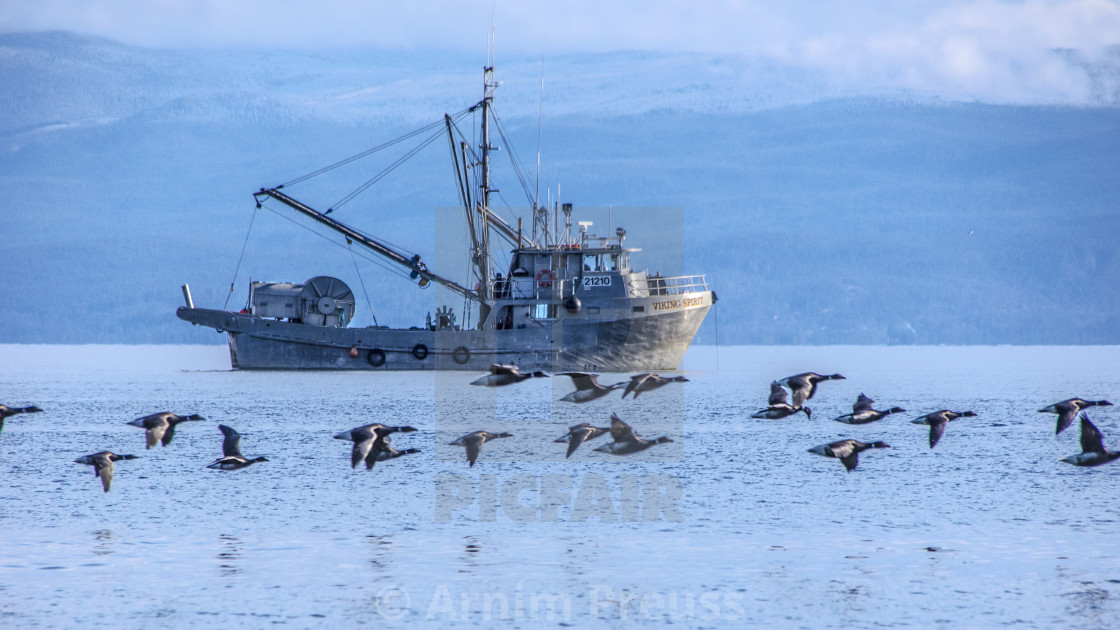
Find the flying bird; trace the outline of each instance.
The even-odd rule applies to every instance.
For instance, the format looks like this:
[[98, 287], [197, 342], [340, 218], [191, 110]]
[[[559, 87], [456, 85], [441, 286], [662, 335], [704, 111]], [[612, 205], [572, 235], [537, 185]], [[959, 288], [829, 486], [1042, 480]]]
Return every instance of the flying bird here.
[[631, 426], [619, 418], [616, 414], [612, 414], [610, 431], [614, 441], [593, 450], [618, 455], [626, 455], [642, 451], [658, 444], [674, 442], [669, 438], [664, 436], [651, 440], [644, 439], [634, 432]]
[[173, 438], [176, 425], [188, 421], [201, 421], [206, 419], [197, 413], [182, 417], [167, 411], [148, 415], [126, 423], [129, 425], [146, 429], [146, 448], [150, 449], [161, 442], [164, 447], [170, 444]]
[[1081, 411], [1089, 407], [1096, 406], [1112, 406], [1112, 403], [1106, 400], [1094, 401], [1089, 401], [1079, 398], [1072, 398], [1048, 406], [1038, 411], [1041, 413], [1053, 413], [1058, 414], [1057, 424], [1055, 434], [1059, 434], [1069, 426]]
[[407, 455], [420, 453], [420, 449], [412, 448], [398, 450], [391, 447], [391, 437], [387, 435], [383, 439], [383, 447], [381, 453], [376, 456], [376, 461], [385, 461]]
[[1103, 445], [1103, 436], [1097, 428], [1089, 419], [1086, 413], [1080, 413], [1081, 425], [1081, 439], [1082, 454], [1073, 455], [1060, 460], [1078, 466], [1097, 466], [1120, 458], [1120, 452], [1110, 452]]
[[929, 442], [931, 450], [936, 445], [941, 438], [948, 422], [961, 417], [973, 417], [977, 415], [972, 411], [956, 412], [945, 410], [934, 412], [910, 421], [914, 424], [924, 424], [930, 426]]
[[771, 383], [771, 391], [768, 403], [768, 407], [752, 414], [751, 418], [778, 419], [793, 415], [799, 412], [804, 412], [807, 418], [811, 418], [811, 409], [808, 407], [796, 407], [787, 403], [787, 391], [776, 381]]
[[688, 379], [683, 376], [667, 377], [662, 377], [658, 374], [654, 373], [643, 373], [632, 377], [623, 394], [622, 398], [633, 392], [633, 398], [637, 398], [640, 393], [654, 390], [672, 382], [688, 382]]
[[516, 383], [532, 378], [548, 377], [549, 375], [542, 371], [535, 371], [531, 373], [522, 373], [517, 365], [509, 365], [491, 364], [489, 369], [490, 373], [479, 378], [472, 382], [471, 385], [488, 386], [494, 387], [508, 385]]
[[75, 459], [74, 462], [76, 463], [94, 466], [95, 476], [98, 476], [101, 480], [104, 492], [108, 492], [110, 488], [113, 476], [114, 462], [116, 461], [136, 459], [137, 457], [133, 455], [118, 455], [108, 451], [103, 451], [83, 456]]
[[849, 473], [858, 466], [858, 453], [869, 449], [890, 448], [889, 444], [880, 441], [865, 443], [852, 439], [847, 439], [811, 448], [808, 452], [820, 455], [839, 459]]
[[609, 432], [611, 429], [595, 427], [588, 423], [582, 423], [569, 427], [568, 433], [553, 441], [557, 443], [568, 443], [566, 458], [569, 458], [577, 449], [581, 444]]
[[594, 374], [578, 372], [567, 372], [557, 374], [561, 376], [569, 376], [577, 389], [563, 397], [561, 401], [576, 403], [584, 403], [601, 397], [620, 387], [624, 386], [627, 382], [622, 382], [607, 386], [602, 385], [598, 383], [598, 374]]
[[0, 431], [2, 431], [5, 419], [12, 416], [23, 413], [31, 413], [42, 412], [42, 409], [34, 405], [26, 407], [15, 407], [15, 408], [0, 404]]
[[243, 456], [240, 449], [241, 434], [232, 428], [225, 425], [218, 425], [223, 435], [223, 456], [205, 467], [212, 469], [229, 470], [240, 469], [256, 463], [269, 461], [266, 457], [248, 459]]
[[472, 468], [481, 450], [482, 445], [487, 442], [495, 439], [513, 437], [510, 433], [506, 432], [498, 433], [494, 433], [480, 430], [462, 436], [449, 443], [449, 445], [456, 446], [465, 446], [467, 459]]
[[373, 423], [335, 434], [333, 438], [353, 442], [351, 462], [352, 468], [356, 467], [359, 462], [365, 461], [367, 470], [371, 469], [377, 461], [384, 461], [381, 455], [391, 449], [385, 441], [390, 434], [397, 432], [407, 433], [418, 431], [410, 426], [388, 426], [378, 423]]
[[808, 372], [780, 379], [779, 384], [789, 389], [791, 393], [791, 401], [793, 406], [799, 408], [803, 406], [805, 402], [813, 397], [818, 383], [827, 380], [842, 380], [846, 378], [840, 374], [824, 375]]
[[848, 424], [866, 424], [877, 421], [891, 414], [905, 412], [905, 410], [899, 407], [893, 407], [886, 411], [879, 411], [872, 408], [874, 400], [861, 393], [853, 407], [853, 413], [842, 415], [834, 418], [835, 421]]

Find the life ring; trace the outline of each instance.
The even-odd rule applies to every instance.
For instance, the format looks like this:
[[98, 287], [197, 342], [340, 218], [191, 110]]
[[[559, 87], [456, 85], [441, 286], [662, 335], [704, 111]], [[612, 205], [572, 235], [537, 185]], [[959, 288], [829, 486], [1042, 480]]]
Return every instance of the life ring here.
[[386, 360], [386, 355], [384, 351], [375, 348], [369, 351], [367, 358], [370, 365], [374, 367], [379, 367], [385, 364]]
[[464, 346], [458, 346], [453, 352], [453, 358], [456, 363], [462, 365], [466, 364], [470, 359], [470, 350]]
[[540, 288], [548, 288], [552, 286], [553, 280], [552, 272], [548, 269], [543, 269], [537, 273], [536, 278], [537, 283]]
[[429, 350], [427, 346], [421, 343], [416, 345], [412, 350], [413, 356], [418, 360], [423, 360], [429, 355]]

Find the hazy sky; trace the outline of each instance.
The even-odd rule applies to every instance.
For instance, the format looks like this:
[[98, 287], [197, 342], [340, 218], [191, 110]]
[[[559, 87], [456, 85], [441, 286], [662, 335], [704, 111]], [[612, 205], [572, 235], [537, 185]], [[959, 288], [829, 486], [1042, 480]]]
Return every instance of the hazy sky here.
[[828, 2], [805, 0], [441, 0], [423, 1], [293, 0], [5, 0], [0, 3], [0, 32], [68, 30], [90, 33], [127, 43], [156, 47], [264, 47], [271, 48], [368, 47], [446, 49], [485, 53], [491, 15], [495, 23], [497, 54], [531, 55], [619, 50], [686, 51], [734, 54], [822, 71], [840, 80], [923, 90], [1003, 94], [1013, 99], [1017, 92], [1075, 96], [1084, 82], [1051, 53], [1055, 48], [1074, 48], [1087, 60], [1098, 60], [1105, 46], [1120, 44], [1120, 0], [1055, 0], [997, 1], [910, 0], [902, 2], [851, 0]]

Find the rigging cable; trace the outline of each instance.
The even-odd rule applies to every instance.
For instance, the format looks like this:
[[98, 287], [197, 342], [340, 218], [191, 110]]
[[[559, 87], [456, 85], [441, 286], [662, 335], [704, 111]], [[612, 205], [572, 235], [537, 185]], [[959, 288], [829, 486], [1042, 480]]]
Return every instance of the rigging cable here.
[[716, 345], [716, 371], [719, 371], [719, 347], [718, 324], [718, 302], [714, 302], [712, 307], [714, 317], [714, 321]]
[[260, 207], [259, 204], [254, 208], [249, 227], [247, 231], [243, 246], [235, 271], [227, 297], [223, 306], [223, 310], [226, 310], [230, 298], [234, 290], [237, 277], [239, 273], [239, 269], [243, 259], [257, 212]]
[[[426, 138], [418, 145], [410, 150], [404, 155], [392, 163], [386, 168], [368, 180], [352, 192], [347, 195], [330, 207], [327, 211], [328, 213], [341, 207], [379, 181], [430, 144], [443, 135], [444, 131], [441, 129]], [[428, 125], [425, 129], [430, 129], [438, 125]]]
[[522, 172], [522, 167], [519, 159], [516, 154], [513, 144], [509, 142], [502, 124], [496, 112], [495, 113], [491, 107], [491, 111], [501, 138], [509, 155], [512, 166], [526, 196], [527, 200], [530, 205], [534, 203], [533, 195], [530, 190]]
[[[296, 178], [278, 187], [285, 187], [299, 183], [368, 156], [379, 151], [426, 132], [435, 127], [442, 125], [445, 121], [441, 120], [426, 125], [411, 132], [360, 153]], [[459, 119], [470, 113], [475, 106], [452, 115], [452, 119]]]
[[[467, 147], [467, 155], [474, 162], [467, 168], [476, 168], [479, 164], [481, 159], [468, 144]], [[498, 235], [512, 245], [521, 246], [514, 238], [499, 229]], [[513, 207], [505, 199], [501, 192], [493, 189], [491, 192], [497, 195], [505, 206], [510, 212], [514, 212]], [[453, 129], [465, 143], [466, 138], [456, 124]], [[489, 211], [499, 217], [492, 206]], [[524, 188], [524, 179], [522, 183]], [[529, 203], [532, 203], [531, 198]], [[528, 192], [526, 188], [526, 193]]]
[[346, 243], [351, 255], [355, 268], [356, 274], [358, 275], [361, 286], [362, 284], [363, 293], [365, 297], [375, 326], [379, 326], [369, 298], [369, 293], [365, 285], [363, 277], [359, 269], [356, 261], [356, 257], [352, 248], [352, 241], [349, 237], [345, 237]]
[[[320, 232], [310, 227], [300, 223], [267, 205], [261, 206], [279, 217], [292, 223], [298, 227], [307, 231], [339, 247], [346, 247], [328, 235]], [[363, 254], [359, 254], [363, 259], [401, 278], [411, 280], [406, 273], [381, 261], [379, 258], [372, 258]]]

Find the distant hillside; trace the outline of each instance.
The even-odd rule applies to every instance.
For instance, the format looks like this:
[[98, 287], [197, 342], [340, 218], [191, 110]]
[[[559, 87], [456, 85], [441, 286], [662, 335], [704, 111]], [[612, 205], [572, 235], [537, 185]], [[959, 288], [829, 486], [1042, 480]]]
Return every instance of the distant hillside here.
[[[1068, 107], [950, 103], [915, 94], [840, 94], [823, 78], [717, 56], [619, 53], [546, 60], [544, 116], [539, 122], [540, 60], [513, 60], [499, 65], [498, 113], [533, 182], [538, 123], [542, 134], [542, 198], [559, 196], [595, 220], [597, 229], [625, 224], [639, 265], [662, 272], [707, 273], [721, 300], [698, 338], [705, 343], [924, 343], [1120, 343], [1120, 120], [1114, 67], [1089, 68], [1098, 104]], [[416, 326], [438, 304], [462, 305], [436, 290], [424, 291], [266, 211], [254, 214], [251, 191], [283, 182], [473, 104], [481, 95], [481, 64], [448, 55], [365, 52], [324, 54], [154, 51], [63, 33], [0, 36], [0, 79], [7, 88], [0, 109], [0, 246], [5, 271], [0, 277], [0, 343], [217, 342], [219, 336], [175, 319], [182, 283], [190, 282], [197, 305], [222, 307], [237, 272], [231, 307], [243, 304], [249, 278], [299, 282], [316, 275], [338, 275], [359, 293], [359, 326], [373, 322]], [[456, 204], [446, 141], [442, 140], [338, 212], [342, 219], [462, 271], [464, 264], [434, 226], [435, 209]], [[328, 207], [384, 164], [360, 171], [338, 189], [316, 181], [300, 191]], [[528, 202], [506, 169], [502, 199], [513, 207]]]

